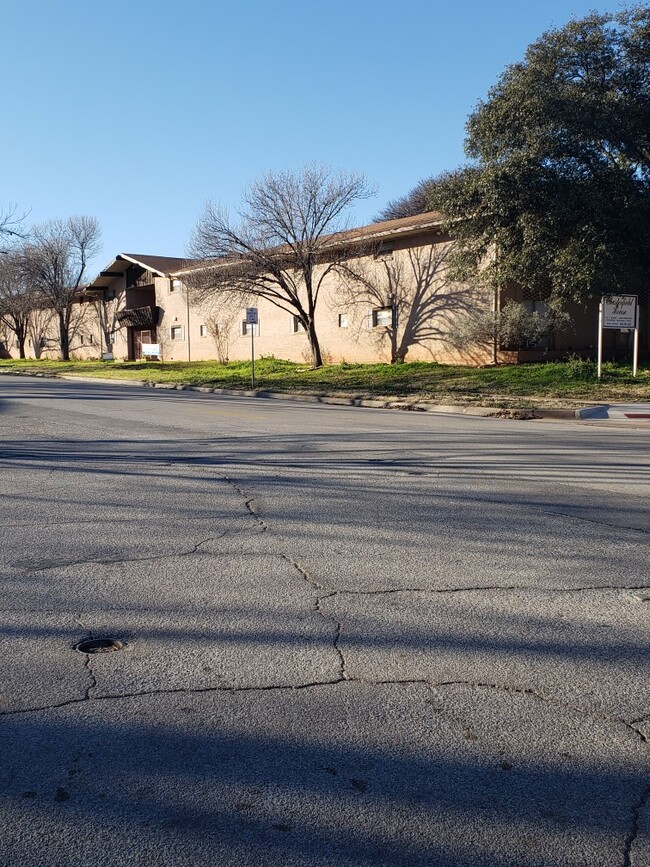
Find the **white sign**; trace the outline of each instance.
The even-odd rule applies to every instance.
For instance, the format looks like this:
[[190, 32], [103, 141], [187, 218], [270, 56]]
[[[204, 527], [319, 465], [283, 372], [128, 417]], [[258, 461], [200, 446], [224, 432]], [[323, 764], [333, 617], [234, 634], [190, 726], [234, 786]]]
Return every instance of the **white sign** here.
[[599, 308], [597, 376], [600, 380], [602, 373], [603, 335], [604, 329], [617, 329], [621, 331], [634, 331], [634, 336], [632, 358], [632, 375], [636, 378], [638, 365], [638, 345], [639, 339], [638, 316], [638, 296], [634, 295], [603, 296]]
[[112, 352], [106, 352], [102, 354], [102, 360], [105, 361], [113, 361], [114, 357]]
[[160, 356], [160, 344], [147, 344], [143, 343], [141, 347], [141, 352], [143, 356]]
[[254, 307], [246, 308], [246, 320], [247, 324], [254, 325], [258, 325], [258, 308]]
[[606, 329], [635, 329], [636, 325], [638, 296], [634, 295], [620, 295], [618, 296], [605, 296], [602, 300], [602, 327]]

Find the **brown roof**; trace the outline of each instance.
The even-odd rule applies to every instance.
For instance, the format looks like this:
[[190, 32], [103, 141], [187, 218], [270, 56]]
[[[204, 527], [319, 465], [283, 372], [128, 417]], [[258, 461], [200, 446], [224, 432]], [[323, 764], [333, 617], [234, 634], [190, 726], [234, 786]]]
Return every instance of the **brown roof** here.
[[113, 260], [87, 287], [92, 290], [102, 290], [108, 288], [114, 279], [122, 274], [133, 264], [138, 264], [147, 270], [155, 272], [163, 276], [167, 276], [172, 272], [191, 265], [193, 261], [183, 258], [146, 255], [125, 253], [117, 255]]
[[[332, 246], [337, 246], [354, 241], [375, 240], [402, 235], [407, 235], [430, 229], [439, 229], [442, 223], [442, 216], [435, 211], [399, 219], [375, 223], [336, 233], [329, 236]], [[179, 275], [191, 270], [194, 264], [198, 265], [200, 261], [179, 257], [174, 257], [124, 253], [116, 256], [112, 263], [89, 284], [88, 289], [105, 289], [117, 274], [123, 272], [130, 263], [138, 264], [149, 270], [157, 272], [163, 276]]]
[[442, 215], [437, 212], [428, 212], [422, 214], [371, 224], [340, 233], [338, 237], [351, 239], [370, 238], [377, 236], [392, 235], [406, 233], [416, 230], [440, 227], [443, 221]]
[[117, 319], [120, 324], [143, 329], [155, 327], [158, 325], [161, 317], [161, 309], [156, 306], [148, 306], [141, 308], [129, 308], [121, 310], [117, 314]]
[[[441, 229], [443, 221], [442, 215], [437, 212], [429, 212], [393, 220], [380, 222], [335, 233], [328, 236], [323, 236], [323, 240], [331, 239], [331, 247], [338, 247], [348, 242], [356, 241], [375, 240], [403, 235], [415, 234], [420, 231]], [[185, 260], [172, 275], [180, 275], [192, 270], [194, 263], [199, 264], [199, 260]], [[224, 264], [231, 258], [224, 257]], [[274, 248], [280, 251], [282, 247]]]

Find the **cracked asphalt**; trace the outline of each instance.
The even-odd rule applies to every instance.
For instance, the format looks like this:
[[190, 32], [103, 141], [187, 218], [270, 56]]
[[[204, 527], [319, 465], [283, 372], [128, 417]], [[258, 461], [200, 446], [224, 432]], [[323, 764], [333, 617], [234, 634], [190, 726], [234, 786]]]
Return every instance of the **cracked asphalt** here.
[[[113, 861], [122, 867], [388, 865], [459, 867], [650, 867], [650, 521], [649, 430], [572, 422], [514, 421], [231, 398], [192, 393], [0, 376], [0, 827], [0, 865], [59, 867]], [[107, 637], [124, 642], [119, 652], [87, 655], [73, 648], [83, 639]]]

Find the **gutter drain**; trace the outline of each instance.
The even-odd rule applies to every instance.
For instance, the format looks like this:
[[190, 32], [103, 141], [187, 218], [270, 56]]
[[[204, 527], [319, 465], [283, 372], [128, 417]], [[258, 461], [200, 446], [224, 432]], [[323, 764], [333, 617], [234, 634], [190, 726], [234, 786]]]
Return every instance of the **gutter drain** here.
[[81, 653], [87, 654], [106, 653], [118, 651], [124, 648], [125, 643], [116, 639], [106, 638], [90, 639], [84, 640], [74, 645], [74, 649]]

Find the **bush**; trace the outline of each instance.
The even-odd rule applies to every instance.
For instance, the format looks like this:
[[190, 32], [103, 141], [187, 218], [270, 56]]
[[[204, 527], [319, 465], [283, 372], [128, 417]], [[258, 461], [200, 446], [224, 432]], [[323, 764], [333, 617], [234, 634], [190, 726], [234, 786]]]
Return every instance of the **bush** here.
[[491, 345], [496, 334], [499, 349], [515, 351], [536, 348], [545, 341], [553, 327], [568, 324], [568, 318], [566, 314], [550, 310], [544, 314], [537, 312], [529, 312], [522, 303], [509, 300], [500, 312], [486, 311], [467, 318], [458, 323], [453, 341], [458, 347], [463, 349], [478, 345]]
[[594, 379], [597, 375], [597, 363], [590, 359], [586, 359], [574, 354], [568, 357], [565, 367], [568, 378], [581, 381]]

